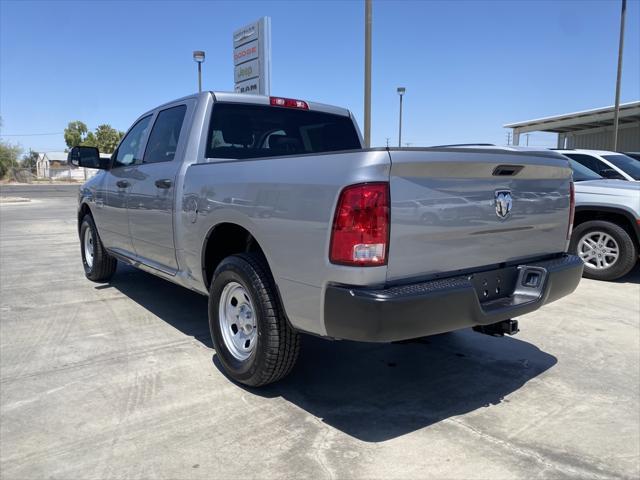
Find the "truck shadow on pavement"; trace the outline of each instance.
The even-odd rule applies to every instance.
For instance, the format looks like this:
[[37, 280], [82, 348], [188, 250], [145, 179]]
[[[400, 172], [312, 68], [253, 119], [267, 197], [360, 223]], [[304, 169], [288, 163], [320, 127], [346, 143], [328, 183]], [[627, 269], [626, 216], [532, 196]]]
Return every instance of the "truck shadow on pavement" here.
[[464, 330], [401, 344], [369, 344], [341, 341], [330, 342], [311, 336], [304, 336], [299, 361], [291, 375], [279, 383], [259, 389], [250, 389], [254, 394], [266, 396], [280, 396], [319, 418], [325, 423], [364, 442], [382, 442], [433, 425], [443, 420], [503, 402], [508, 402], [507, 396], [557, 363], [557, 359], [529, 343], [513, 338], [495, 338]]
[[207, 306], [208, 298], [200, 294], [174, 284], [130, 266], [119, 264], [117, 271], [111, 281], [102, 288], [114, 288], [187, 336], [193, 337], [209, 348], [213, 348], [209, 330]]
[[629, 283], [640, 284], [640, 263], [638, 263], [628, 274], [614, 281], [616, 283]]
[[[281, 397], [318, 418], [327, 424], [353, 437], [366, 442], [381, 442], [427, 427], [449, 418], [508, 401], [506, 397], [557, 363], [555, 357], [516, 337], [496, 338], [465, 330], [399, 344], [373, 344], [343, 341], [330, 341], [303, 334], [300, 357], [292, 373], [281, 382], [257, 389], [238, 385], [252, 394], [269, 398]], [[111, 285], [167, 323], [211, 348], [207, 315], [207, 298], [133, 268], [121, 266]], [[219, 362], [214, 353], [213, 364], [222, 372]], [[526, 320], [521, 328], [528, 328]]]

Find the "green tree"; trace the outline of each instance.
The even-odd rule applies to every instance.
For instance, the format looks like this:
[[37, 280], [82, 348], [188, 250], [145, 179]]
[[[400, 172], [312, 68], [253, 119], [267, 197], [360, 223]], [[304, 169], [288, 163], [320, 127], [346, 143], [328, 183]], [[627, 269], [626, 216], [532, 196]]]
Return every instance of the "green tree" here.
[[27, 168], [33, 171], [36, 169], [37, 161], [40, 153], [34, 151], [30, 149], [28, 153], [23, 155], [21, 162], [21, 166], [24, 168]]
[[97, 127], [95, 131], [95, 137], [99, 151], [103, 153], [113, 153], [124, 133], [117, 130], [107, 124], [102, 124]]
[[102, 153], [112, 153], [125, 133], [115, 129], [108, 124], [104, 124], [100, 125], [95, 129], [95, 133], [88, 130], [87, 125], [80, 121], [73, 121], [68, 124], [64, 131], [65, 142], [69, 148], [80, 145], [97, 147]]
[[88, 131], [86, 124], [80, 121], [72, 121], [74, 122], [69, 122], [67, 127], [64, 131], [64, 137], [66, 145], [70, 148], [76, 146], [83, 145], [86, 139]]
[[88, 132], [86, 136], [80, 145], [86, 146], [97, 147], [97, 139], [93, 132]]
[[21, 152], [22, 152], [22, 148], [18, 145], [14, 145], [8, 142], [2, 141], [0, 139], [0, 178], [4, 178], [8, 172], [10, 168], [17, 165], [18, 158]]

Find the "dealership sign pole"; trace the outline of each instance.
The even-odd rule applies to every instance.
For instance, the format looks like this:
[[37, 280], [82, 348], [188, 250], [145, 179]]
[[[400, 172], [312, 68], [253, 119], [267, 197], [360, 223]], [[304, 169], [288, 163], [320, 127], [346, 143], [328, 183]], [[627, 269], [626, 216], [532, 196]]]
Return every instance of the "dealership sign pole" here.
[[626, 0], [622, 0], [619, 42], [616, 88], [615, 96], [614, 119], [613, 144], [613, 150], [617, 152], [618, 148], [619, 113], [620, 95], [620, 88], [622, 71], [622, 67], [624, 43], [625, 17], [626, 15]]
[[235, 92], [251, 94], [270, 95], [271, 65], [271, 17], [262, 17], [262, 18], [237, 30], [233, 34], [234, 82]]

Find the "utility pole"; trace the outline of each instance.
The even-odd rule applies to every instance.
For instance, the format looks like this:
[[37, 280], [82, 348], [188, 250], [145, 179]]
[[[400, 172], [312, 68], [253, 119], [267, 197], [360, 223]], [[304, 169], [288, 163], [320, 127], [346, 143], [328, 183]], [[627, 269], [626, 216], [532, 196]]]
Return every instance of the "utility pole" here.
[[507, 134], [507, 146], [511, 145], [511, 132], [508, 131]]
[[372, 27], [372, 0], [365, 0], [365, 69], [364, 102], [364, 139], [365, 147], [368, 148], [371, 146], [371, 49]]
[[390, 137], [386, 137], [386, 147], [389, 148], [389, 145]]
[[617, 74], [616, 86], [615, 101], [614, 124], [613, 151], [617, 151], [618, 143], [619, 113], [620, 95], [622, 68], [623, 57], [624, 37], [626, 10], [626, 0], [622, 0], [619, 43]]

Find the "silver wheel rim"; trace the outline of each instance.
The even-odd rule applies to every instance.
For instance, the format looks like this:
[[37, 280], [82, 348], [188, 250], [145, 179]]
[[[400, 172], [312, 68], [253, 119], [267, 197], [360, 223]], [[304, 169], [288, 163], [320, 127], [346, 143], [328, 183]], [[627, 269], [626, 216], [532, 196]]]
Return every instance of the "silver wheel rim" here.
[[602, 231], [592, 231], [581, 237], [578, 243], [577, 252], [584, 262], [586, 267], [597, 270], [603, 270], [609, 268], [615, 264], [619, 257], [619, 246], [615, 239], [607, 233]]
[[255, 311], [250, 296], [244, 287], [236, 282], [229, 282], [224, 288], [221, 295], [219, 305], [219, 325], [224, 343], [228, 350], [235, 359], [243, 361], [250, 357], [255, 349], [257, 338]]
[[85, 261], [88, 267], [92, 268], [94, 257], [94, 247], [93, 236], [90, 228], [86, 228], [84, 235], [84, 247]]

